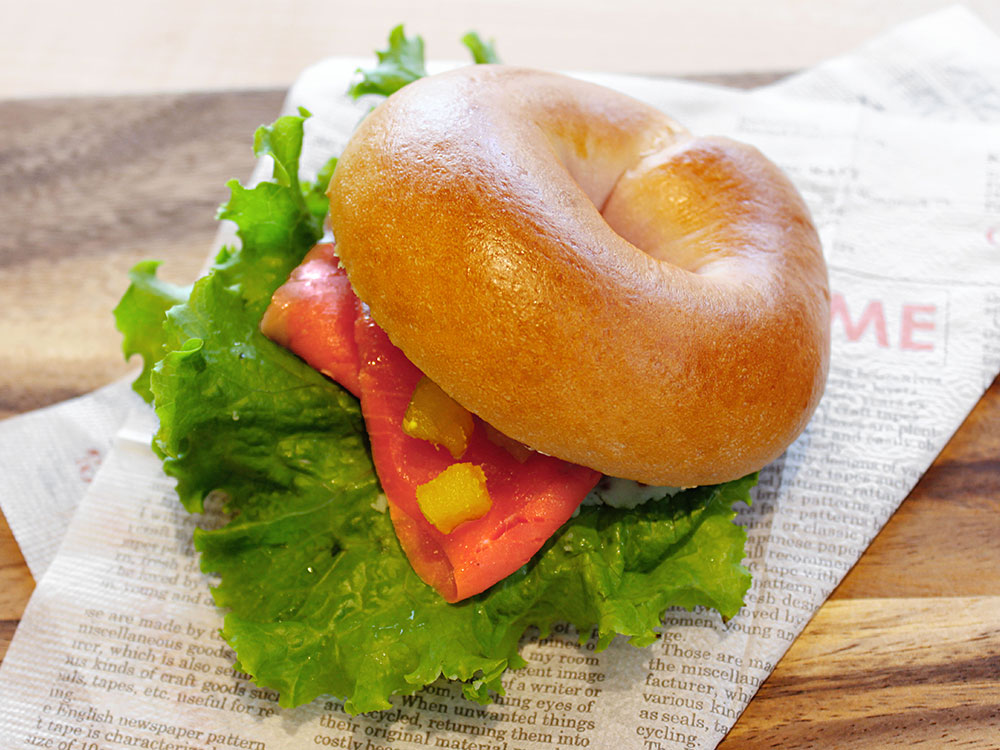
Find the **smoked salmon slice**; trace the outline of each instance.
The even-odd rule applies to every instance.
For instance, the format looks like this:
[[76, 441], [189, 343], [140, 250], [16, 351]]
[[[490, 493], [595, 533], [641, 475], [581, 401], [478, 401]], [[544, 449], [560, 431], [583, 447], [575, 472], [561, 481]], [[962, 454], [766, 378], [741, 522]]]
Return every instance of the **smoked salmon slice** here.
[[355, 396], [360, 396], [358, 378], [360, 369], [357, 348], [354, 341], [355, 295], [332, 243], [322, 243], [315, 246], [292, 272], [286, 282], [275, 292], [262, 320], [261, 329], [264, 335], [298, 355], [311, 366], [342, 385]]
[[[288, 348], [359, 396], [379, 480], [385, 493], [396, 536], [416, 573], [451, 603], [480, 593], [524, 565], [570, 516], [601, 477], [599, 472], [532, 451], [513, 452], [477, 417], [465, 451], [457, 460], [443, 447], [405, 433], [401, 425], [413, 393], [423, 374], [389, 339], [388, 335], [372, 320], [365, 305], [352, 292], [332, 248], [322, 245], [312, 251], [275, 296], [271, 307], [280, 306], [272, 316], [270, 308], [261, 327], [267, 335], [276, 330]], [[482, 517], [459, 524], [451, 533], [444, 533], [423, 517], [415, 491], [458, 461], [482, 467], [492, 507]], [[344, 296], [350, 294], [351, 307], [344, 304]], [[354, 372], [344, 372], [353, 361]], [[349, 346], [344, 332], [351, 330]]]

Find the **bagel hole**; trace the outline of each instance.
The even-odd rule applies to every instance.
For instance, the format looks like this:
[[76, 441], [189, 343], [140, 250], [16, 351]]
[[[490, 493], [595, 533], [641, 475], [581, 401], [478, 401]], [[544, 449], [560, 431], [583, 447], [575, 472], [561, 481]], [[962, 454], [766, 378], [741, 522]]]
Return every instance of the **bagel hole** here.
[[655, 260], [695, 274], [705, 274], [720, 257], [716, 243], [717, 227], [703, 209], [706, 204], [702, 197], [690, 194], [669, 178], [668, 161], [660, 153], [621, 174], [600, 210], [605, 221], [616, 234], [643, 253]]
[[594, 206], [614, 233], [652, 259], [693, 273], [704, 274], [713, 262], [715, 253], [706, 251], [712, 244], [713, 227], [704, 227], [684, 233], [680, 225], [689, 224], [697, 196], [687, 194], [668, 180], [670, 156], [683, 144], [676, 142], [645, 157], [634, 155], [635, 161], [629, 166], [623, 166], [617, 159], [601, 158], [601, 148], [583, 148], [581, 153], [573, 153], [567, 143], [549, 138], [549, 147], [572, 181]]
[[698, 237], [694, 234], [683, 235], [678, 232], [675, 236], [655, 221], [655, 216], [644, 217], [639, 215], [632, 209], [625, 212], [618, 210], [607, 210], [607, 203], [601, 213], [609, 227], [620, 237], [644, 254], [657, 261], [694, 273], [702, 273], [711, 260], [699, 246]]

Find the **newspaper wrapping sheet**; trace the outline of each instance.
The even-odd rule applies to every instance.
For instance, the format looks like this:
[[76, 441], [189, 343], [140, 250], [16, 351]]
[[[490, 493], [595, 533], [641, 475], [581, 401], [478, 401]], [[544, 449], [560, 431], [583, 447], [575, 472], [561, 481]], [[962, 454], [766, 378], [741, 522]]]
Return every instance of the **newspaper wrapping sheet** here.
[[[58, 555], [50, 555], [63, 530], [36, 531], [53, 520], [23, 510], [31, 498], [5, 490], [4, 510], [36, 573], [46, 569], [0, 671], [0, 746], [12, 748], [281, 748], [308, 745], [361, 749], [433, 747], [506, 750], [555, 747], [712, 748], [720, 741], [789, 645], [899, 504], [1000, 370], [1000, 131], [978, 121], [986, 110], [972, 101], [953, 101], [963, 68], [977, 83], [965, 89], [973, 100], [1000, 96], [1000, 42], [958, 8], [909, 25], [850, 56], [793, 79], [794, 97], [779, 86], [751, 94], [689, 84], [589, 75], [663, 108], [698, 132], [721, 133], [756, 144], [791, 175], [814, 212], [828, 257], [833, 295], [833, 355], [828, 390], [810, 427], [782, 458], [763, 472], [753, 507], [739, 514], [749, 533], [746, 563], [755, 576], [744, 610], [726, 624], [713, 611], [668, 611], [661, 641], [642, 651], [618, 641], [602, 654], [576, 643], [576, 634], [560, 627], [545, 641], [525, 640], [522, 651], [530, 666], [507, 675], [507, 695], [487, 708], [464, 701], [455, 687], [442, 681], [380, 713], [350, 718], [332, 696], [293, 710], [278, 709], [275, 695], [232, 670], [233, 655], [218, 635], [222, 614], [214, 608], [190, 541], [196, 520], [182, 511], [149, 446], [154, 417], [145, 408], [134, 411], [90, 484], [81, 483], [79, 466], [61, 468], [63, 479], [21, 488], [51, 494], [59, 517], [71, 521]], [[304, 105], [316, 115], [306, 148], [314, 166], [342, 145], [365, 105], [349, 105], [342, 96], [355, 65], [331, 60], [306, 71], [288, 96], [287, 108]], [[58, 448], [38, 460], [63, 461], [107, 440], [107, 428], [60, 442], [61, 406], [43, 420]], [[36, 430], [39, 419], [7, 422], [0, 436], [9, 445], [16, 430]], [[864, 99], [861, 104], [819, 102], [827, 91], [842, 92], [827, 98]], [[87, 486], [77, 513], [71, 509]]]

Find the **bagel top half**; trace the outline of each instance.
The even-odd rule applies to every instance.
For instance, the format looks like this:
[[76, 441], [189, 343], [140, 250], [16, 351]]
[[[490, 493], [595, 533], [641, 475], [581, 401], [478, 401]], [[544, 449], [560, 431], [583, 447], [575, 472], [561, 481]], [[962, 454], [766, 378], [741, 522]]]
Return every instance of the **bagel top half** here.
[[479, 65], [416, 81], [387, 99], [362, 122], [340, 159], [330, 186], [331, 218], [339, 254], [355, 290], [395, 345], [458, 402], [504, 433], [542, 452], [613, 475], [655, 485], [689, 486], [727, 481], [757, 470], [780, 454], [803, 429], [819, 400], [825, 380], [829, 348], [829, 292], [821, 248], [807, 208], [785, 175], [755, 149], [724, 138], [694, 138], [666, 115], [623, 94], [565, 77], [525, 69]]

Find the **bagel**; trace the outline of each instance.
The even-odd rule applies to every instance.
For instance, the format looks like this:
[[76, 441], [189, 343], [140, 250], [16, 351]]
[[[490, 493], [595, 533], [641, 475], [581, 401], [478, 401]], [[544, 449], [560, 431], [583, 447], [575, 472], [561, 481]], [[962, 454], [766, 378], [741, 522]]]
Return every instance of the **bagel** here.
[[807, 208], [788, 178], [755, 149], [723, 137], [694, 137], [664, 113], [619, 93], [556, 74], [493, 65], [478, 65], [419, 80], [388, 98], [364, 119], [338, 162], [329, 190], [332, 226], [340, 258], [356, 293], [396, 346], [451, 397], [500, 431], [534, 449], [615, 476], [653, 485], [690, 486], [723, 482], [751, 473], [777, 457], [802, 432], [823, 391], [829, 356], [829, 291], [821, 247]]

